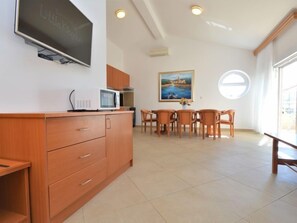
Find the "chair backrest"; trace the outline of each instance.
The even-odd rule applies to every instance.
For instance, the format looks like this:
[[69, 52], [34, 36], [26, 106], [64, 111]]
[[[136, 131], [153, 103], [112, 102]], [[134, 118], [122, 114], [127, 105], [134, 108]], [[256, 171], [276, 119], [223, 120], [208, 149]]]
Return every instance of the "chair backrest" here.
[[194, 122], [195, 120], [196, 122], [196, 114], [195, 110], [187, 109], [183, 110], [178, 110], [177, 113], [178, 122], [181, 124], [190, 124]]
[[220, 120], [220, 112], [218, 110], [212, 109], [202, 109], [204, 110], [200, 110], [198, 111], [200, 118], [200, 122], [205, 125], [213, 125]]
[[157, 110], [157, 120], [159, 124], [168, 124], [172, 121], [174, 117], [173, 116], [175, 112], [174, 110]]
[[234, 123], [235, 110], [231, 109], [226, 111], [229, 116], [229, 119], [230, 123]]
[[223, 115], [227, 114], [228, 116], [228, 121], [233, 124], [234, 122], [235, 111], [236, 110], [231, 109], [223, 111]]
[[152, 112], [149, 110], [142, 109], [141, 112], [141, 120], [144, 121], [148, 120], [149, 119], [148, 115]]

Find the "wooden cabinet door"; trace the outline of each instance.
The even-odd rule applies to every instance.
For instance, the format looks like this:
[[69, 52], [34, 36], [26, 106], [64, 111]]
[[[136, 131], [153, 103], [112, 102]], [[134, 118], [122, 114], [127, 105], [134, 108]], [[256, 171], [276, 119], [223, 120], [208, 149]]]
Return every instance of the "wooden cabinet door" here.
[[121, 75], [121, 71], [115, 68], [113, 68], [113, 88], [117, 90], [121, 90], [122, 89], [121, 84], [121, 77], [120, 79]]
[[129, 75], [123, 72], [122, 71], [121, 80], [122, 89], [130, 87], [130, 79]]
[[122, 90], [125, 88], [130, 87], [130, 76], [127, 74], [109, 65], [107, 65], [106, 76], [107, 87], [110, 88], [118, 90]]
[[106, 77], [107, 87], [109, 88], [113, 88], [113, 81], [114, 83], [113, 78], [114, 80], [113, 75], [113, 67], [112, 67], [109, 65], [107, 65], [106, 73]]
[[132, 127], [132, 116], [131, 112], [126, 114], [112, 115], [106, 115], [106, 141], [107, 155], [108, 165], [107, 169], [108, 177], [116, 172], [122, 167], [131, 161], [133, 156]]

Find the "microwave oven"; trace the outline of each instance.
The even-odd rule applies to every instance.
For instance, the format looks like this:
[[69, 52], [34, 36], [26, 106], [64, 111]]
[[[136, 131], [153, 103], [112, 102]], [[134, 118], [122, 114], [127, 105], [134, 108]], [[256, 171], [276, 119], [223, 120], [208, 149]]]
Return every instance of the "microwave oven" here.
[[119, 91], [112, 90], [99, 88], [100, 89], [79, 89], [74, 91], [74, 106], [75, 110], [88, 110], [92, 111], [97, 110], [115, 110], [120, 108], [120, 95]]

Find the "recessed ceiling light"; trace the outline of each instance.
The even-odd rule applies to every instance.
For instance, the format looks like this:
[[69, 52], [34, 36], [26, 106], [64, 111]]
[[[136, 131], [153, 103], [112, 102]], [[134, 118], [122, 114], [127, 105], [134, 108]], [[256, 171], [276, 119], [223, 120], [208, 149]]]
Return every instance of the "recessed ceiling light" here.
[[195, 15], [199, 15], [203, 12], [203, 8], [197, 5], [193, 5], [191, 8], [193, 14]]
[[124, 10], [122, 9], [118, 9], [115, 13], [117, 17], [117, 18], [121, 19], [125, 17], [126, 14]]

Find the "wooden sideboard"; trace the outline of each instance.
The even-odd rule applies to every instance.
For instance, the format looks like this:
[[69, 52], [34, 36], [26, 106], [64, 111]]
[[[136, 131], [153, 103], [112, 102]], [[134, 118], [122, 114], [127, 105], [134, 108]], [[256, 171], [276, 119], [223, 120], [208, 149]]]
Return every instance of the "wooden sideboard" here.
[[31, 162], [31, 166], [29, 174], [30, 192], [31, 219], [33, 223], [45, 222], [61, 222], [73, 213], [89, 200], [119, 175], [132, 165], [133, 161], [132, 128], [132, 112], [128, 111], [118, 112], [50, 113], [22, 114], [0, 114], [0, 158], [23, 160]]

